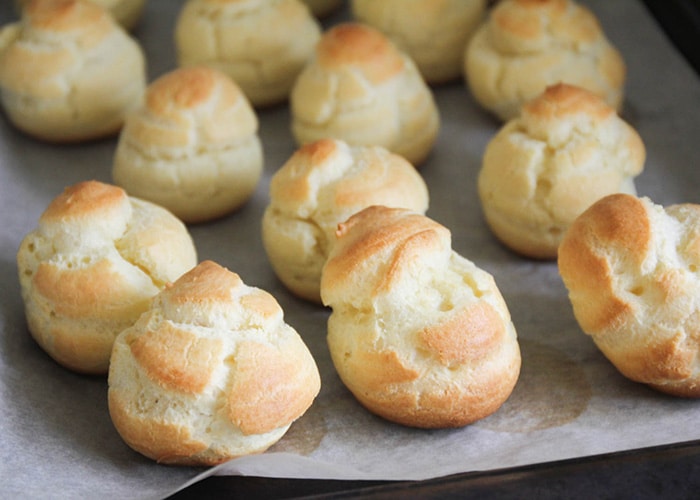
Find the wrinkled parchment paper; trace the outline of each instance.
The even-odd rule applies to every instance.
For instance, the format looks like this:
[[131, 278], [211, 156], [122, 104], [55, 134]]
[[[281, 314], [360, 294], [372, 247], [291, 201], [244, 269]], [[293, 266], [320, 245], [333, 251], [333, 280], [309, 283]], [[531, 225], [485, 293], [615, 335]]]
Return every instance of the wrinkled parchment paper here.
[[[432, 194], [429, 216], [451, 229], [454, 249], [494, 275], [509, 307], [519, 336], [523, 358], [522, 373], [513, 394], [497, 413], [468, 427], [455, 430], [415, 430], [385, 422], [362, 409], [336, 377], [325, 344], [326, 310], [294, 298], [278, 283], [263, 253], [259, 228], [270, 177], [294, 151], [286, 105], [258, 112], [266, 160], [264, 177], [253, 199], [239, 212], [218, 221], [190, 227], [201, 259], [212, 259], [240, 274], [246, 283], [270, 291], [284, 308], [286, 321], [298, 330], [318, 362], [324, 387], [311, 409], [266, 454], [238, 459], [214, 469], [180, 468], [158, 465], [127, 448], [113, 428], [106, 406], [106, 379], [76, 375], [58, 366], [36, 345], [27, 332], [16, 272], [15, 254], [22, 237], [31, 230], [49, 201], [68, 185], [91, 178], [109, 182], [115, 139], [74, 146], [45, 145], [17, 132], [0, 115], [0, 270], [3, 285], [0, 296], [0, 490], [5, 498], [160, 498], [208, 474], [241, 474], [284, 477], [394, 479], [423, 479], [461, 472], [494, 469], [700, 439], [700, 402], [670, 398], [622, 378], [577, 326], [555, 263], [534, 262], [515, 256], [497, 243], [485, 226], [476, 195], [475, 181], [484, 147], [500, 125], [479, 109], [461, 82], [434, 89], [443, 124], [433, 155], [421, 170]], [[699, 202], [700, 172], [696, 162], [700, 135], [700, 80], [668, 41], [639, 1], [587, 1], [628, 63], [627, 98], [622, 116], [638, 130], [646, 145], [648, 157], [644, 173], [636, 180], [639, 193], [660, 204]], [[151, 80], [175, 67], [172, 31], [182, 0], [149, 0], [142, 23], [134, 33], [145, 49]], [[0, 22], [16, 19], [11, 1], [0, 6]], [[347, 18], [347, 11], [325, 20], [325, 26]]]

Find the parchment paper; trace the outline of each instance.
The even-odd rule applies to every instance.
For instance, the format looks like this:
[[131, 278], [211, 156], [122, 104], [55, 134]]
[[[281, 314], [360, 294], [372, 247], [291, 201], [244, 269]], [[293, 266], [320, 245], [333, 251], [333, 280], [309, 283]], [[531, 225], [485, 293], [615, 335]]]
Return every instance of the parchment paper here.
[[[269, 178], [296, 149], [289, 131], [289, 113], [286, 105], [258, 112], [266, 160], [264, 177], [253, 199], [239, 212], [218, 221], [190, 227], [201, 259], [212, 259], [240, 274], [246, 283], [270, 291], [284, 308], [286, 321], [297, 329], [314, 354], [322, 376], [322, 390], [311, 409], [266, 454], [239, 459], [214, 469], [180, 468], [158, 465], [127, 448], [113, 428], [107, 411], [105, 378], [78, 376], [58, 366], [34, 343], [26, 329], [14, 258], [22, 237], [33, 228], [49, 201], [68, 185], [90, 178], [111, 182], [110, 171], [115, 139], [74, 146], [52, 146], [15, 132], [3, 115], [0, 120], [0, 274], [0, 491], [5, 498], [159, 498], [209, 474], [242, 474], [285, 477], [395, 479], [423, 479], [461, 472], [500, 468], [700, 439], [700, 402], [668, 397], [625, 379], [606, 361], [576, 323], [555, 263], [534, 262], [516, 256], [497, 243], [485, 225], [476, 195], [475, 181], [484, 147], [500, 125], [475, 105], [463, 83], [435, 88], [443, 125], [433, 154], [421, 170], [432, 195], [428, 215], [452, 230], [454, 249], [494, 275], [510, 309], [519, 336], [523, 358], [522, 373], [513, 395], [496, 414], [463, 429], [426, 431], [402, 427], [381, 420], [361, 408], [336, 377], [325, 345], [325, 325], [329, 311], [294, 298], [279, 284], [266, 259], [260, 239], [260, 219], [266, 205]], [[700, 84], [697, 76], [668, 41], [639, 1], [587, 1], [628, 63], [627, 97], [623, 117], [639, 130], [649, 153], [644, 173], [637, 180], [638, 192], [663, 205], [697, 201], [700, 184], [697, 151], [700, 128]], [[150, 0], [141, 25], [134, 33], [146, 51], [151, 79], [175, 67], [172, 31], [182, 0]], [[0, 19], [3, 24], [16, 18], [10, 2], [1, 2]], [[348, 17], [345, 11], [325, 20], [326, 26]]]

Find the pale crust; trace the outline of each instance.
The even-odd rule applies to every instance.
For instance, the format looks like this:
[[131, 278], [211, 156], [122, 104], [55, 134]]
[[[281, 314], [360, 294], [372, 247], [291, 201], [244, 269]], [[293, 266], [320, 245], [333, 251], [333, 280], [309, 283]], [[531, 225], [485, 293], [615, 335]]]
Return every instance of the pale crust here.
[[321, 26], [301, 0], [282, 0], [262, 2], [258, 0], [188, 0], [181, 9], [175, 28], [175, 40], [179, 66], [186, 66], [204, 64], [216, 68], [229, 76], [239, 85], [253, 106], [262, 107], [285, 102], [298, 75], [311, 55], [321, 35]]
[[700, 268], [700, 206], [692, 204], [675, 205], [664, 209], [647, 199], [624, 194], [609, 195], [595, 203], [576, 220], [567, 233], [560, 248], [558, 263], [562, 279], [567, 287], [575, 315], [583, 331], [589, 334], [608, 359], [627, 377], [673, 395], [688, 397], [700, 397], [700, 330], [697, 325], [700, 318], [700, 280], [697, 273]]
[[25, 132], [40, 139], [53, 142], [79, 142], [116, 134], [122, 125], [125, 114], [141, 104], [146, 83], [145, 60], [141, 47], [100, 6], [81, 0], [34, 0], [27, 5], [19, 22], [3, 27], [3, 47], [0, 51], [0, 89], [3, 106], [14, 125]]
[[320, 377], [314, 360], [299, 335], [283, 321], [283, 312], [276, 300], [265, 291], [245, 285], [238, 275], [211, 261], [204, 261], [169, 286], [154, 299], [151, 307], [134, 326], [124, 331], [115, 342], [109, 373], [109, 408], [114, 425], [127, 444], [137, 451], [158, 462], [182, 465], [214, 465], [238, 456], [262, 452], [282, 437], [293, 421], [306, 412], [320, 390]]
[[487, 0], [352, 0], [351, 4], [353, 16], [360, 22], [373, 26], [393, 40], [408, 54], [415, 63], [427, 83], [438, 84], [461, 78], [463, 70], [463, 59], [464, 49], [470, 37], [482, 20], [486, 11]]
[[492, 277], [452, 251], [449, 230], [426, 217], [410, 210], [373, 206], [360, 211], [338, 227], [337, 238], [322, 274], [321, 293], [324, 303], [333, 309], [328, 324], [328, 345], [334, 365], [341, 379], [362, 405], [386, 419], [409, 426], [428, 428], [456, 427], [466, 425], [495, 412], [509, 396], [519, 376], [520, 354], [516, 335], [508, 310]]
[[263, 243], [270, 262], [280, 280], [295, 294], [308, 300], [320, 302], [319, 288], [322, 270], [338, 223], [344, 221], [356, 212], [370, 205], [381, 205], [407, 208], [423, 213], [427, 210], [429, 199], [427, 186], [418, 172], [407, 160], [380, 147], [350, 146], [339, 140], [323, 139], [300, 147], [273, 176], [270, 183], [270, 202], [264, 213], [262, 224]]
[[614, 109], [597, 96], [579, 87], [565, 84], [557, 84], [548, 87], [541, 95], [525, 104], [519, 116], [505, 124], [487, 144], [478, 178], [478, 191], [485, 218], [496, 237], [511, 249], [525, 256], [540, 259], [555, 259], [563, 234], [576, 217], [597, 200], [609, 194], [620, 192], [635, 194], [634, 178], [642, 172], [646, 156], [645, 146], [636, 130], [618, 116]]
[[52, 201], [40, 218], [38, 227], [25, 236], [16, 255], [22, 294], [29, 331], [42, 348], [59, 363], [74, 371], [98, 374], [106, 374], [112, 345], [117, 334], [132, 324], [147, 309], [150, 299], [168, 282], [173, 281], [196, 264], [196, 252], [191, 238], [182, 222], [160, 207], [129, 197], [118, 187], [94, 181], [87, 181], [69, 187]]
[[478, 103], [504, 121], [517, 117], [522, 105], [538, 96], [547, 86], [562, 82], [583, 87], [604, 99], [610, 106], [619, 111], [623, 105], [624, 84], [626, 69], [622, 56], [606, 37], [595, 15], [585, 7], [572, 0], [503, 0], [495, 6], [486, 20], [477, 30], [467, 46], [464, 57], [464, 72], [468, 86]]
[[261, 178], [263, 165], [263, 151], [259, 136], [257, 115], [240, 89], [228, 76], [218, 70], [204, 66], [192, 66], [174, 70], [161, 76], [148, 87], [144, 105], [128, 116], [120, 136], [113, 162], [112, 174], [115, 182], [132, 195], [154, 202], [168, 209], [185, 222], [196, 223], [211, 220], [233, 212], [245, 204], [253, 194]]
[[298, 144], [302, 145], [328, 137], [336, 138], [354, 145], [378, 145], [403, 156], [416, 167], [425, 161], [435, 142], [439, 126], [439, 113], [431, 91], [423, 80], [413, 62], [379, 31], [367, 25], [349, 22], [333, 26], [323, 34], [316, 48], [315, 56], [308, 62], [296, 81], [290, 97], [292, 113], [292, 131]]

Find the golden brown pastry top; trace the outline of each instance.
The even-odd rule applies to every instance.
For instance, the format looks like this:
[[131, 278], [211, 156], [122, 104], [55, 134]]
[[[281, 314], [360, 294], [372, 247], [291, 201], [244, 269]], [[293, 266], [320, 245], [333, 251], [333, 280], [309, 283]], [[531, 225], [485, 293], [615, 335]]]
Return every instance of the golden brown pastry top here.
[[332, 71], [347, 66], [351, 66], [362, 71], [368, 81], [377, 84], [392, 78], [403, 70], [404, 64], [403, 56], [399, 53], [394, 45], [381, 32], [367, 25], [359, 23], [347, 22], [333, 27], [326, 31], [317, 45], [316, 49], [318, 64], [322, 67]]
[[577, 3], [566, 0], [510, 0], [498, 3], [491, 13], [491, 23], [492, 39], [497, 47], [506, 54], [524, 54], [548, 47], [557, 38], [563, 44], [570, 44], [579, 43], [591, 43], [601, 36], [601, 27], [596, 17], [589, 10], [580, 8]]
[[635, 194], [634, 178], [642, 172], [646, 156], [645, 146], [636, 130], [617, 115], [616, 111], [601, 98], [581, 87], [561, 83], [547, 87], [542, 94], [524, 105], [519, 116], [507, 122], [489, 142], [485, 150], [478, 181], [479, 192], [485, 216], [496, 236], [508, 246], [520, 253], [535, 258], [556, 258], [557, 249], [564, 232], [577, 216], [601, 197], [618, 192]]
[[356, 20], [377, 28], [390, 38], [400, 48], [409, 55], [418, 68], [425, 81], [431, 84], [445, 83], [462, 77], [464, 50], [470, 37], [483, 20], [488, 0], [350, 0], [351, 12]]
[[560, 246], [558, 263], [561, 276], [568, 290], [576, 318], [583, 331], [590, 335], [607, 358], [627, 377], [673, 395], [688, 397], [700, 397], [700, 380], [698, 322], [700, 283], [697, 272], [700, 267], [700, 204], [682, 204], [663, 208], [647, 199], [625, 194], [616, 194], [602, 198], [582, 214], [570, 228]]
[[402, 274], [413, 271], [419, 261], [428, 266], [436, 253], [449, 252], [451, 237], [449, 230], [429, 218], [406, 209], [372, 206], [351, 217], [346, 222], [338, 224], [337, 237], [323, 272], [321, 289], [324, 303], [333, 305], [337, 301], [365, 304], [378, 294], [395, 292], [394, 285], [399, 284]]
[[380, 147], [349, 146], [342, 141], [331, 139], [322, 139], [300, 147], [273, 177], [270, 184], [271, 205], [282, 212], [299, 217], [313, 217], [324, 227], [330, 222], [333, 231], [340, 215], [343, 220], [367, 205], [379, 203], [390, 206], [400, 206], [421, 211], [428, 210], [428, 190], [421, 176], [407, 160]]
[[[77, 272], [80, 267], [98, 263], [108, 253], [111, 259], [113, 251], [122, 259], [129, 260], [123, 264], [135, 266], [143, 271], [147, 271], [149, 279], [159, 286], [180, 276], [183, 265], [193, 265], [196, 261], [195, 250], [190, 236], [181, 221], [159, 206], [130, 197], [123, 189], [113, 185], [89, 179], [68, 187], [51, 202], [39, 219], [37, 229], [28, 235], [35, 243], [38, 252], [48, 259], [53, 253], [64, 256], [50, 263], [67, 273]], [[84, 255], [82, 264], [73, 268], [67, 263], [74, 259], [79, 260]], [[95, 286], [99, 286], [100, 274], [91, 272], [95, 277]]]
[[503, 120], [508, 120], [517, 116], [523, 104], [539, 95], [547, 86], [562, 82], [580, 86], [602, 97], [616, 110], [620, 110], [623, 102], [626, 67], [621, 54], [608, 40], [593, 12], [574, 0], [503, 0], [494, 7], [486, 21], [477, 30], [468, 45], [465, 54], [465, 75], [472, 94], [480, 104]]
[[520, 357], [516, 334], [506, 305], [491, 276], [452, 250], [450, 230], [429, 218], [405, 209], [371, 206], [357, 213], [338, 227], [337, 238], [322, 274], [321, 295], [324, 303], [334, 309], [328, 321], [328, 344], [334, 364], [342, 380], [363, 405], [380, 416], [405, 425], [430, 428], [461, 426], [482, 418], [496, 410], [511, 392], [519, 373]]
[[[112, 34], [118, 27], [108, 12], [98, 6], [84, 0], [33, 0], [24, 9], [22, 19], [18, 25], [10, 26], [14, 31], [14, 38], [21, 38], [22, 43], [6, 43], [5, 51], [0, 52], [0, 79], [5, 87], [19, 93], [27, 87], [39, 89], [44, 85], [46, 97], [61, 95], [61, 81], [54, 81], [53, 87], [47, 84], [46, 80], [62, 73], [78, 62], [72, 48], [75, 43], [84, 50], [97, 46]], [[54, 37], [69, 37], [72, 43], [64, 46], [50, 43]], [[37, 51], [35, 45], [51, 46], [53, 50]]]
[[159, 462], [195, 465], [211, 465], [239, 456], [263, 451], [281, 437], [292, 423], [308, 409], [320, 389], [320, 377], [314, 360], [297, 332], [283, 320], [283, 311], [275, 299], [266, 291], [246, 285], [237, 274], [212, 261], [205, 260], [170, 285], [154, 299], [150, 308], [136, 323], [117, 338], [110, 363], [109, 384], [110, 415], [119, 433], [134, 449]]
[[576, 300], [579, 320], [584, 331], [599, 332], [617, 326], [621, 316], [631, 312], [630, 304], [615, 292], [618, 281], [626, 278], [614, 271], [611, 265], [622, 265], [635, 275], [642, 267], [655, 237], [643, 202], [631, 195], [619, 194], [605, 197], [593, 205], [576, 220], [568, 232], [560, 248], [558, 263], [563, 278], [574, 289], [572, 293], [581, 298]]
[[[127, 117], [123, 133], [131, 142], [135, 141], [145, 148], [173, 148], [200, 147], [204, 145], [223, 147], [256, 135], [258, 127], [257, 116], [239, 87], [225, 74], [215, 69], [204, 66], [192, 66], [174, 70], [161, 76], [148, 86], [144, 107]], [[176, 150], [170, 151], [177, 156]]]

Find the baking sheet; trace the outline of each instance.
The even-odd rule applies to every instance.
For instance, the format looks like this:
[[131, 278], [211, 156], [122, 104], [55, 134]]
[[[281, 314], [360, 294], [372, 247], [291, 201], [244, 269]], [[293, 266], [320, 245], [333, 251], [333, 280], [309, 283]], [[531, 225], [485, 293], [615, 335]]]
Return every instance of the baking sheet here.
[[[461, 82], [434, 89], [443, 125], [434, 152], [421, 171], [431, 192], [429, 216], [451, 229], [454, 249], [494, 275], [512, 314], [522, 347], [523, 369], [513, 395], [496, 414], [463, 429], [429, 431], [405, 428], [382, 420], [364, 411], [344, 388], [333, 370], [324, 340], [327, 310], [292, 297], [278, 282], [264, 256], [259, 229], [270, 177], [294, 151], [286, 105], [258, 112], [265, 155], [265, 174], [252, 200], [240, 212], [211, 223], [189, 226], [201, 259], [212, 259], [240, 274], [246, 283], [270, 291], [284, 308], [286, 321], [299, 330], [319, 365], [323, 387], [314, 405], [273, 448], [263, 455], [242, 458], [213, 469], [168, 467], [156, 464], [127, 448], [112, 426], [107, 410], [105, 378], [76, 375], [58, 366], [33, 342], [26, 329], [16, 273], [15, 254], [21, 238], [32, 229], [47, 204], [66, 186], [90, 178], [109, 182], [115, 139], [74, 146], [56, 146], [41, 143], [19, 133], [0, 115], [0, 275], [4, 284], [0, 291], [0, 486], [5, 497], [38, 498], [160, 498], [209, 474], [242, 474], [266, 476], [347, 479], [423, 479], [461, 472], [495, 469], [699, 439], [700, 402], [671, 398], [622, 378], [577, 326], [554, 262], [534, 262], [516, 256], [498, 244], [485, 226], [476, 193], [475, 181], [483, 149], [500, 125], [476, 106]], [[610, 39], [621, 50], [628, 66], [627, 98], [623, 115], [639, 132], [647, 148], [647, 167], [636, 183], [639, 193], [658, 203], [698, 202], [697, 140], [700, 135], [700, 81], [667, 40], [639, 1], [583, 1], [598, 15]], [[172, 28], [182, 0], [149, 0], [143, 21], [134, 34], [145, 48], [151, 80], [174, 67]], [[0, 24], [15, 19], [12, 2], [1, 2]], [[346, 18], [342, 12], [325, 21], [327, 25]]]

